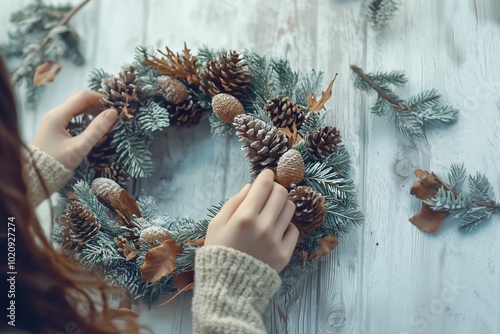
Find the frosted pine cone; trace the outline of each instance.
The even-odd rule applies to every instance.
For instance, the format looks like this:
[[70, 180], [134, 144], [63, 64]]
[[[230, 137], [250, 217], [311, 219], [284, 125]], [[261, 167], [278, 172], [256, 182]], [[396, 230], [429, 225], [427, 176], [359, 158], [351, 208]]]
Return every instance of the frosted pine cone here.
[[81, 203], [77, 201], [69, 202], [66, 207], [65, 213], [60, 219], [61, 223], [64, 225], [61, 230], [62, 234], [67, 238], [66, 242], [75, 242], [80, 245], [82, 245], [91, 240], [96, 238], [101, 226], [99, 222], [91, 211]]
[[240, 140], [243, 144], [242, 149], [246, 150], [246, 156], [251, 164], [250, 170], [254, 175], [267, 168], [275, 169], [279, 159], [288, 149], [288, 140], [285, 134], [279, 129], [249, 115], [244, 114], [236, 117], [233, 123], [236, 129], [236, 133]]
[[138, 96], [136, 81], [135, 66], [123, 66], [118, 78], [113, 75], [102, 81], [99, 92], [106, 96], [101, 100], [107, 108], [114, 108], [121, 112], [125, 112], [128, 117], [132, 116], [138, 107]]

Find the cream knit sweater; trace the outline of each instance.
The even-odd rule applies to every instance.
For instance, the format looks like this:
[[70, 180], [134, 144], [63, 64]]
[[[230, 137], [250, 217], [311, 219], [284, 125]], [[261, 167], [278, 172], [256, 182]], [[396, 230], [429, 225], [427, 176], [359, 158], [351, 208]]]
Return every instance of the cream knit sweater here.
[[[262, 319], [262, 314], [268, 304], [271, 297], [275, 294], [281, 283], [281, 279], [275, 270], [266, 264], [246, 254], [228, 247], [218, 246], [204, 246], [197, 251], [195, 261], [195, 286], [192, 309], [193, 313], [193, 333], [249, 333], [256, 334], [265, 333], [265, 329]], [[61, 188], [72, 177], [72, 172], [33, 145], [29, 146], [28, 163], [26, 170], [27, 179], [32, 205], [36, 206], [49, 195]], [[45, 194], [33, 166], [35, 163], [38, 168], [50, 193]]]

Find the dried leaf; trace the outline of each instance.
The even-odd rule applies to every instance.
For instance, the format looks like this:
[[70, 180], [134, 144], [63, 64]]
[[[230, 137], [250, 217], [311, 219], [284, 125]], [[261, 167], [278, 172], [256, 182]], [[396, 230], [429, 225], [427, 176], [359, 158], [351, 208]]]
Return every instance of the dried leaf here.
[[145, 260], [140, 270], [142, 274], [141, 281], [145, 281], [151, 283], [157, 282], [162, 278], [172, 273], [175, 268], [177, 255], [183, 250], [181, 245], [174, 240], [169, 239], [164, 241], [163, 241], [161, 245], [153, 248], [146, 253]]
[[184, 43], [183, 55], [175, 54], [166, 46], [166, 53], [159, 50], [157, 51], [165, 57], [160, 59], [155, 56], [150, 56], [154, 60], [146, 59], [145, 61], [148, 66], [157, 68], [159, 73], [175, 77], [176, 78], [186, 79], [190, 85], [199, 86], [199, 78], [197, 72], [198, 67], [197, 58], [190, 53], [190, 49], [188, 49], [186, 43]]
[[175, 287], [179, 290], [187, 291], [193, 289], [194, 287], [194, 269], [190, 269], [192, 270], [188, 270], [180, 272], [173, 277], [172, 282]]
[[425, 203], [422, 203], [422, 208], [420, 212], [416, 215], [410, 218], [409, 221], [422, 231], [433, 233], [437, 232], [446, 218], [448, 217], [449, 213], [445, 211], [435, 211], [430, 208], [430, 206]]
[[325, 256], [329, 254], [338, 246], [339, 242], [337, 238], [332, 236], [328, 236], [319, 240], [319, 245], [317, 250], [311, 254], [310, 259], [312, 260], [316, 258]]
[[185, 243], [188, 245], [197, 246], [201, 247], [204, 246], [205, 239], [203, 238], [199, 238], [201, 239], [193, 240], [189, 240]]
[[126, 261], [128, 261], [132, 260], [136, 258], [138, 254], [138, 251], [136, 250], [132, 251], [126, 256]]
[[308, 112], [318, 112], [322, 109], [325, 109], [324, 104], [331, 98], [332, 94], [332, 89], [334, 81], [336, 80], [337, 74], [336, 74], [334, 78], [330, 83], [327, 88], [326, 91], [322, 92], [322, 95], [318, 102], [317, 100], [316, 102], [316, 97], [312, 94], [307, 95], [308, 107], [309, 107]]
[[136, 246], [131, 245], [127, 239], [122, 237], [115, 237], [114, 241], [117, 246], [117, 250], [125, 256], [127, 261], [133, 260], [137, 255], [138, 253], [135, 247]]
[[291, 148], [302, 140], [302, 138], [298, 132], [298, 131], [297, 127], [295, 123], [293, 123], [291, 131], [288, 127], [284, 128], [279, 128], [288, 138], [288, 144], [289, 148]]
[[34, 86], [40, 86], [46, 83], [54, 81], [55, 78], [61, 69], [61, 65], [50, 60], [40, 65], [36, 68], [33, 80]]
[[430, 173], [426, 171], [417, 168], [414, 172], [418, 179], [411, 188], [410, 193], [416, 197], [422, 200], [426, 200], [431, 198], [435, 196], [439, 188], [443, 186], [442, 182], [438, 179], [434, 173]]

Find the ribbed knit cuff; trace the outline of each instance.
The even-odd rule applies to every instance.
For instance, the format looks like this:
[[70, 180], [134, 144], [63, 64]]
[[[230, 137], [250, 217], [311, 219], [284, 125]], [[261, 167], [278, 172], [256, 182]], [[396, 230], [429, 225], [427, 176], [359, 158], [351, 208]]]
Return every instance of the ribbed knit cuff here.
[[245, 253], [224, 246], [204, 246], [197, 250], [195, 264], [195, 292], [193, 300], [194, 329], [198, 331], [200, 327], [220, 330], [225, 334], [227, 329], [251, 333], [259, 333], [265, 330], [262, 320], [262, 313], [268, 305], [270, 299], [277, 291], [281, 283], [281, 279], [275, 270], [266, 264]]
[[29, 145], [28, 148], [30, 152], [26, 152], [27, 159], [26, 174], [31, 203], [35, 207], [48, 196], [44, 191], [34, 167], [35, 163], [43, 178], [43, 180], [49, 192], [49, 195], [58, 190], [69, 181], [73, 174], [73, 172], [69, 170], [62, 164], [57, 161], [49, 155], [33, 145]]

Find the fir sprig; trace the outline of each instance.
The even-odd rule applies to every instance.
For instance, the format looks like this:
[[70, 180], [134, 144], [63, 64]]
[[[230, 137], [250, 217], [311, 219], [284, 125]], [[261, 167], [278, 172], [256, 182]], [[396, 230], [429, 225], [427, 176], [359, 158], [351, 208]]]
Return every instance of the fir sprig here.
[[12, 23], [16, 25], [16, 30], [9, 32], [9, 41], [5, 44], [0, 45], [0, 52], [7, 57], [23, 58], [21, 63], [12, 74], [11, 78], [12, 84], [20, 84], [25, 81], [27, 89], [27, 102], [30, 107], [35, 107], [45, 86], [35, 84], [34, 80], [36, 69], [40, 66], [49, 62], [58, 63], [60, 58], [68, 59], [77, 65], [81, 65], [85, 60], [80, 50], [79, 39], [76, 32], [69, 24], [70, 19], [84, 6], [91, 0], [84, 0], [74, 7], [66, 6], [56, 6], [47, 4], [42, 0], [35, 0], [24, 8], [12, 14], [10, 19]]
[[400, 97], [394, 92], [392, 87], [403, 87], [407, 82], [406, 75], [401, 71], [370, 73], [364, 73], [362, 69], [355, 65], [351, 65], [354, 75], [354, 86], [358, 89], [369, 94], [373, 93], [377, 93], [377, 99], [371, 111], [380, 116], [386, 116], [394, 122], [399, 134], [406, 140], [413, 143], [417, 140], [425, 138], [427, 127], [438, 124], [449, 124], [455, 122], [458, 118], [458, 110], [451, 106], [440, 104], [441, 95], [434, 89], [428, 90], [418, 94], [406, 100]]
[[467, 172], [463, 164], [453, 164], [450, 168], [447, 177], [448, 184], [438, 189], [437, 194], [430, 199], [425, 201], [434, 211], [445, 211], [450, 213], [449, 218], [457, 218], [461, 223], [459, 230], [462, 232], [468, 232], [478, 227], [483, 224], [494, 214], [500, 212], [500, 204], [495, 200], [495, 196], [492, 185], [486, 176], [482, 173], [466, 176]]

